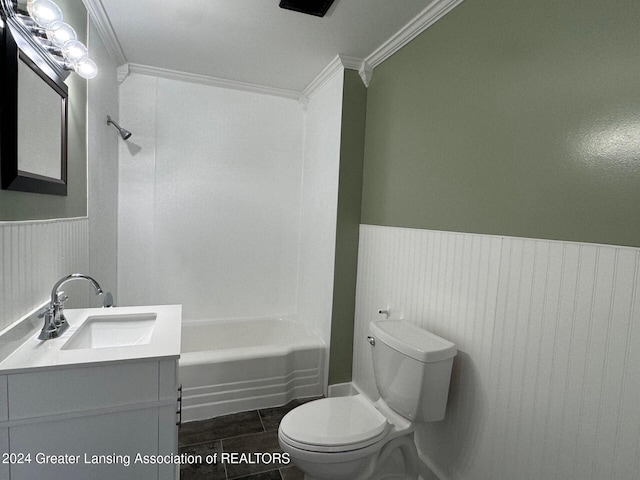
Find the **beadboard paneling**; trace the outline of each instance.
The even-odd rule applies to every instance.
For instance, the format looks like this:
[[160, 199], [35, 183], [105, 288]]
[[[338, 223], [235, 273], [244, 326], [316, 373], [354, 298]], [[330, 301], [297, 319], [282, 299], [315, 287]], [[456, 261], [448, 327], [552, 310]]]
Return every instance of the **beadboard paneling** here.
[[354, 351], [354, 382], [368, 394], [377, 397], [366, 336], [369, 321], [379, 317], [377, 310], [390, 305], [393, 317], [403, 317], [458, 344], [459, 353], [455, 361], [447, 415], [444, 421], [419, 426], [416, 438], [420, 451], [444, 480], [580, 479], [587, 480], [640, 478], [640, 306], [640, 250], [635, 248], [361, 225]]
[[[53, 285], [59, 278], [70, 273], [87, 271], [89, 264], [88, 231], [88, 218], [35, 222], [0, 223], [0, 331], [45, 301], [49, 296]], [[74, 295], [71, 302], [80, 300]]]

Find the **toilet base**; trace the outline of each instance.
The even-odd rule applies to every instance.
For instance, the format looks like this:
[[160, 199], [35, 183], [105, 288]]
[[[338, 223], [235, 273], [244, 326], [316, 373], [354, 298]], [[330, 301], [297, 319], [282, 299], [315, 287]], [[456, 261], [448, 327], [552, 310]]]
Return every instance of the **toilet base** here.
[[[366, 480], [418, 480], [418, 470], [419, 472], [417, 451], [412, 434], [401, 436], [385, 444], [376, 461], [376, 468], [372, 475]], [[388, 465], [393, 465], [396, 471], [389, 471]], [[392, 462], [397, 456], [401, 457], [398, 461]], [[401, 472], [397, 472], [398, 466]]]
[[[312, 460], [308, 458], [304, 460], [299, 456], [291, 455], [297, 467], [305, 473], [305, 480], [418, 480], [418, 457], [412, 432], [403, 434], [384, 443], [378, 451], [375, 444], [363, 450], [358, 458], [352, 458], [347, 461], [336, 463], [332, 463], [328, 457], [324, 456]], [[401, 471], [389, 471], [392, 458], [400, 460], [395, 462]]]

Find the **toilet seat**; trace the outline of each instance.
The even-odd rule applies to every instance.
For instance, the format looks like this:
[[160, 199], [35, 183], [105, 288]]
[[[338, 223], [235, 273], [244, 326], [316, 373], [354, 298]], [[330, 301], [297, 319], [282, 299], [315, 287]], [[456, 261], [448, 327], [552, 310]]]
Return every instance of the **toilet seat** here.
[[327, 398], [314, 401], [301, 405], [287, 414], [280, 424], [279, 433], [282, 440], [293, 447], [312, 452], [345, 452], [363, 449], [378, 442], [388, 434], [389, 426], [386, 417], [383, 415], [360, 395], [355, 396]]

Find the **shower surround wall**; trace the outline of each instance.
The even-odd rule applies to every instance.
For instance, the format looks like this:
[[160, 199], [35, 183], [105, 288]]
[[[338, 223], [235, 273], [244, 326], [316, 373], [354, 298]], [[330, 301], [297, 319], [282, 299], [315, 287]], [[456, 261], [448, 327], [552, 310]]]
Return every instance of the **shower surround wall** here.
[[298, 257], [303, 159], [304, 111], [297, 101], [271, 96], [137, 74], [133, 74], [120, 85], [120, 123], [134, 134], [128, 142], [120, 142], [118, 258], [119, 304], [182, 303], [184, 319], [225, 318], [275, 316], [296, 313]]
[[336, 239], [336, 214], [338, 206], [338, 186], [340, 157], [342, 104], [344, 77], [344, 69], [339, 68], [310, 99], [305, 118], [305, 127], [303, 185], [301, 204], [301, 234], [299, 268], [298, 309], [299, 316], [329, 345], [330, 345]]
[[96, 29], [94, 22], [89, 18], [89, 38], [88, 47], [100, 70], [100, 75], [88, 82], [87, 144], [88, 154], [88, 177], [89, 267], [84, 271], [97, 279], [105, 291], [110, 291], [118, 300], [116, 267], [117, 245], [118, 175], [118, 139], [117, 132], [105, 123], [107, 114], [118, 118], [118, 84], [116, 76], [116, 63], [111, 57]]

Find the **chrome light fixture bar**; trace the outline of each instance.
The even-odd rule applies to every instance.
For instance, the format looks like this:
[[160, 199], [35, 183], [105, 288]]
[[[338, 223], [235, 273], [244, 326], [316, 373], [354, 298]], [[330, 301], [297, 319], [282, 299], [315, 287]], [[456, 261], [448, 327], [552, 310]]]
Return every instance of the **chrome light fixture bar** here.
[[26, 4], [27, 11], [20, 10], [17, 6], [16, 0], [4, 0], [12, 4], [15, 19], [37, 42], [43, 49], [63, 70], [74, 71], [83, 78], [90, 79], [97, 75], [98, 69], [94, 61], [89, 58], [86, 46], [77, 40], [77, 34], [71, 26], [63, 21], [63, 13], [53, 0], [28, 0]]

